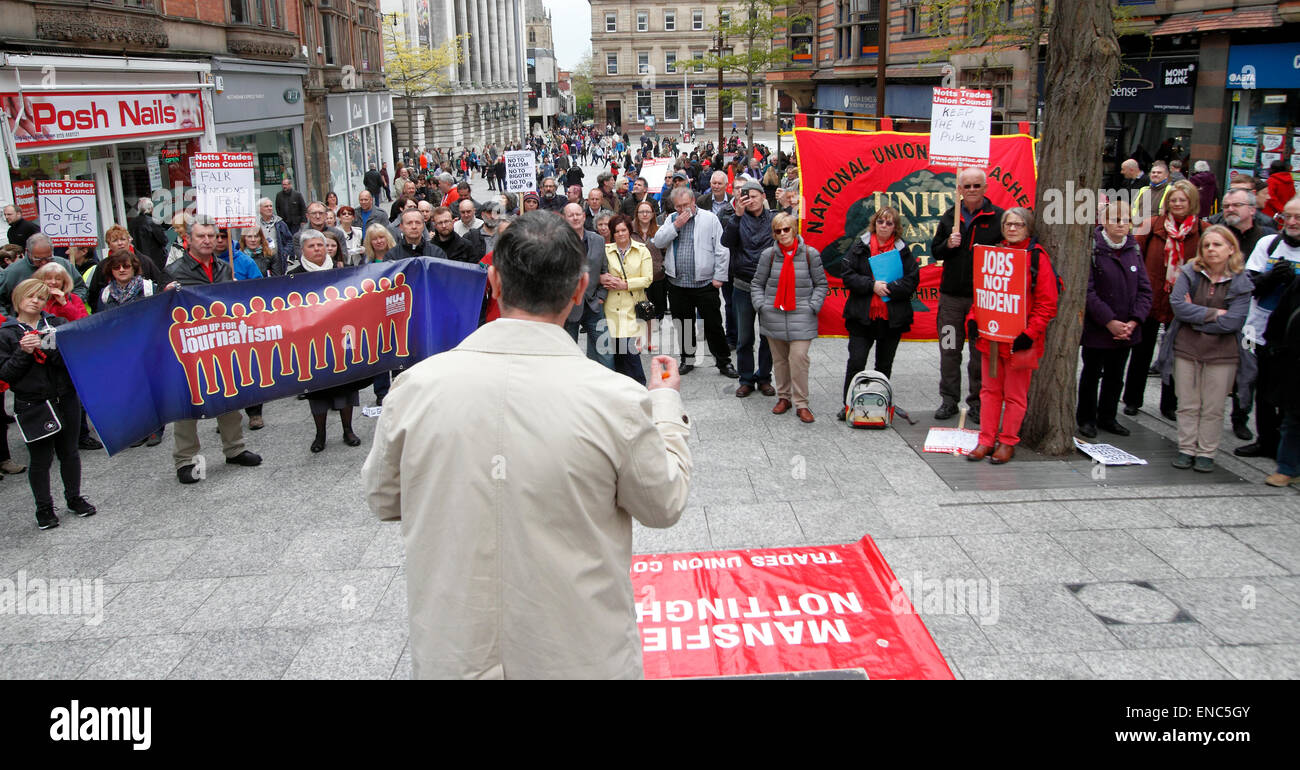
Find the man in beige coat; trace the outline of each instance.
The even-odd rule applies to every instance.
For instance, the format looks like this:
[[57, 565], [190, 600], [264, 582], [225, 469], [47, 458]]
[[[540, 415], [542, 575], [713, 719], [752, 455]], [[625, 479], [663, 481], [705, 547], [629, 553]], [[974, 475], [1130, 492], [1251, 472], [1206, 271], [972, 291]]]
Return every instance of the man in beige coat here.
[[502, 317], [478, 329], [453, 350], [428, 359], [405, 372], [390, 390], [363, 473], [370, 508], [382, 520], [400, 519], [405, 546], [413, 674], [416, 678], [641, 678], [641, 648], [629, 575], [633, 518], [650, 528], [674, 525], [686, 505], [691, 465], [687, 423], [675, 360], [663, 355], [652, 360], [649, 389], [586, 358], [562, 328], [571, 306], [581, 302], [589, 280], [584, 249], [564, 220], [545, 211], [519, 217], [499, 240], [488, 279]]

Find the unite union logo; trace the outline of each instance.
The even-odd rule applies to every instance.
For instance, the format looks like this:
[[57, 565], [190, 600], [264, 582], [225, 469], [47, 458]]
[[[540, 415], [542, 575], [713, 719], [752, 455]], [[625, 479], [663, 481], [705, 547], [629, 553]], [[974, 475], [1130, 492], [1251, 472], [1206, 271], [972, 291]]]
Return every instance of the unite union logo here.
[[228, 311], [224, 302], [212, 302], [208, 307], [174, 308], [168, 336], [174, 353], [184, 369], [192, 405], [205, 404], [204, 395], [222, 394], [226, 398], [238, 395], [241, 388], [274, 386], [278, 379], [296, 376], [296, 382], [311, 382], [314, 371], [332, 367], [332, 373], [343, 373], [353, 364], [363, 363], [376, 364], [382, 354], [393, 352], [399, 357], [409, 357], [408, 340], [412, 292], [401, 273], [392, 278], [365, 279], [359, 287], [325, 287], [323, 294], [291, 292], [285, 297], [272, 297], [269, 306], [265, 297], [253, 297], [246, 306], [237, 302]]

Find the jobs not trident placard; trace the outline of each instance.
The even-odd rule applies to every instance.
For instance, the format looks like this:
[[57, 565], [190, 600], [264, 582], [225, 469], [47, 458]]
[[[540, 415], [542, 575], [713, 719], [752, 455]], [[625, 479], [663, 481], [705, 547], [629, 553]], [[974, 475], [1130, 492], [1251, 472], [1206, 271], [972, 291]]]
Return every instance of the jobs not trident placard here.
[[217, 227], [226, 228], [251, 227], [256, 223], [254, 172], [255, 159], [253, 153], [198, 153], [191, 156], [191, 168], [196, 197], [197, 214], [213, 218]]
[[1029, 272], [1029, 254], [1027, 250], [980, 246], [974, 248], [975, 273], [974, 277], [975, 317], [979, 335], [995, 342], [1013, 342], [1025, 329], [1027, 322], [1027, 291]]

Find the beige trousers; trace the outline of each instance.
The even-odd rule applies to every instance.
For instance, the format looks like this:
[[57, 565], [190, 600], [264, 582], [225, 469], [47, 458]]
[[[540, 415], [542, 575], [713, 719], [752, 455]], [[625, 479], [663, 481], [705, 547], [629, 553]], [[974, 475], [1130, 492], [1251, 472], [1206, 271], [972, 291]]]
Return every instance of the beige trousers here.
[[812, 340], [784, 341], [769, 337], [768, 342], [773, 361], [773, 378], [778, 397], [792, 401], [795, 409], [808, 407], [809, 373], [810, 359], [809, 352]]
[[1219, 446], [1223, 430], [1225, 400], [1232, 389], [1237, 368], [1237, 363], [1206, 364], [1175, 357], [1173, 377], [1178, 404], [1177, 419], [1179, 452], [1192, 456], [1213, 458]]
[[[200, 450], [197, 420], [179, 420], [174, 423], [174, 448], [173, 457], [176, 470], [195, 463], [194, 459]], [[237, 456], [245, 450], [242, 429], [242, 412], [235, 411], [221, 415], [216, 418], [222, 442], [223, 455], [227, 458]]]

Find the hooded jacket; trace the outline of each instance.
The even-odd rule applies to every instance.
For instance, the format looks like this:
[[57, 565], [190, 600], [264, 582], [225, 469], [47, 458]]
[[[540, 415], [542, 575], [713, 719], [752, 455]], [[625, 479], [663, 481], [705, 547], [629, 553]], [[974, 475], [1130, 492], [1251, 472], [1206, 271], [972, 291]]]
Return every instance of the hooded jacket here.
[[1189, 325], [1195, 330], [1210, 334], [1233, 334], [1237, 339], [1240, 347], [1242, 332], [1249, 309], [1251, 296], [1255, 286], [1244, 269], [1228, 281], [1227, 294], [1227, 313], [1208, 321], [1205, 307], [1184, 300], [1185, 295], [1195, 296], [1200, 283], [1207, 278], [1189, 264], [1183, 264], [1180, 268], [1171, 295], [1172, 320], [1162, 340], [1155, 366], [1161, 372], [1162, 382], [1173, 384], [1174, 354], [1175, 340], [1183, 326]]

